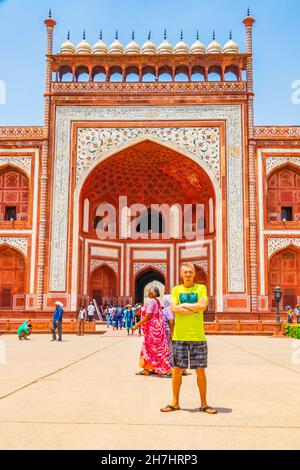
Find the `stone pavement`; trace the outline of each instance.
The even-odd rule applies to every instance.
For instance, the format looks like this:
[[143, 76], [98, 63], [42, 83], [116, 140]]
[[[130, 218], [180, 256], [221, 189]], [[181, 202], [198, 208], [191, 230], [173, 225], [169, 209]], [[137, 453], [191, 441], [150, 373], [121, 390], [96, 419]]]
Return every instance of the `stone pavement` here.
[[111, 331], [103, 335], [65, 336], [63, 343], [50, 343], [50, 335], [33, 335], [30, 341], [18, 341], [16, 336], [0, 336], [6, 348], [7, 364], [0, 367], [0, 449], [221, 449], [299, 449], [300, 438], [300, 343], [289, 339], [274, 339], [263, 337], [208, 337], [209, 347], [209, 367], [208, 372], [209, 402], [221, 411], [217, 416], [208, 416], [196, 411], [199, 404], [194, 374], [183, 379], [181, 411], [166, 415], [159, 412], [160, 407], [169, 403], [171, 398], [171, 380], [154, 377], [140, 377], [135, 375], [142, 338], [127, 336], [126, 331], [115, 333]]

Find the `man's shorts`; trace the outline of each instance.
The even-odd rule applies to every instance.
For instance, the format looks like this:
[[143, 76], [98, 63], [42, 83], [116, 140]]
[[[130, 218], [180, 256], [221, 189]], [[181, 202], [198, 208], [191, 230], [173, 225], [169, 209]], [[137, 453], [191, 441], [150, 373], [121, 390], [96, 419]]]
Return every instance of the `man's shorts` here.
[[207, 365], [208, 351], [207, 342], [191, 342], [173, 341], [172, 345], [174, 360], [174, 366], [183, 369], [189, 369], [193, 370], [200, 369], [206, 369]]

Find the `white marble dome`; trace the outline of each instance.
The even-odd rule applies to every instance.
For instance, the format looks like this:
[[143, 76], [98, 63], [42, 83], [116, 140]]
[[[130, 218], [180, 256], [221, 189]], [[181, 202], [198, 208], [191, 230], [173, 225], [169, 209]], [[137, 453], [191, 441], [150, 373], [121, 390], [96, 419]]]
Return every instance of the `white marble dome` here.
[[180, 41], [178, 42], [174, 48], [174, 53], [177, 54], [188, 54], [189, 52], [189, 47], [183, 40], [183, 31], [181, 31]]
[[109, 53], [112, 54], [124, 54], [124, 48], [122, 44], [118, 39], [118, 32], [116, 32], [115, 40], [114, 41], [109, 47]]
[[76, 49], [76, 53], [79, 54], [90, 54], [92, 51], [91, 45], [86, 41], [85, 36], [85, 31], [83, 34], [83, 40], [77, 45]]
[[173, 54], [173, 46], [168, 42], [167, 37], [166, 31], [165, 29], [164, 35], [164, 39], [162, 42], [158, 47], [158, 53], [161, 54]]
[[60, 52], [62, 54], [74, 54], [76, 50], [75, 46], [70, 40], [70, 32], [68, 32], [67, 41], [66, 41], [61, 45]]
[[155, 54], [157, 53], [157, 49], [154, 43], [148, 37], [148, 39], [143, 45], [141, 49], [141, 53], [144, 54]]
[[223, 48], [223, 52], [229, 54], [238, 54], [239, 52], [239, 48], [238, 44], [233, 41], [232, 38], [232, 34], [230, 31], [229, 40], [226, 44], [225, 44]]
[[199, 32], [197, 31], [196, 41], [193, 44], [190, 49], [190, 53], [193, 54], [201, 54], [206, 53], [206, 51], [205, 47], [199, 39]]
[[218, 53], [216, 54], [222, 53], [222, 48], [220, 44], [216, 41], [215, 37], [215, 33], [213, 31], [213, 37], [212, 42], [208, 45], [207, 49], [207, 53]]
[[135, 40], [134, 30], [132, 33], [132, 39], [127, 45], [125, 49], [125, 53], [128, 54], [140, 54], [141, 50], [140, 46], [139, 45]]
[[100, 31], [100, 34], [99, 39], [95, 44], [92, 49], [92, 53], [97, 54], [106, 54], [108, 53], [108, 49], [107, 45], [103, 42], [102, 37], [102, 31]]

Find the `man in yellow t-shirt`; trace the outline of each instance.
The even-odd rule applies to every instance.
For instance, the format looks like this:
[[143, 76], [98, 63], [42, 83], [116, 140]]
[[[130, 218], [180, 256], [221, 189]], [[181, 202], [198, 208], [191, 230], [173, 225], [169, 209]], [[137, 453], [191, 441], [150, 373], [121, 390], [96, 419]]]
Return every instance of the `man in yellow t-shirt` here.
[[180, 410], [179, 399], [182, 380], [182, 371], [189, 368], [196, 371], [197, 379], [201, 402], [200, 411], [210, 414], [217, 414], [217, 410], [207, 405], [206, 397], [206, 379], [205, 370], [207, 367], [207, 357], [208, 353], [206, 337], [205, 337], [203, 313], [206, 309], [208, 304], [207, 291], [205, 286], [194, 283], [196, 272], [194, 265], [189, 263], [184, 263], [181, 268], [180, 273], [183, 280], [183, 284], [173, 288], [171, 299], [171, 305], [172, 311], [175, 316], [175, 326], [173, 336], [173, 348], [174, 364], [172, 385], [173, 387], [173, 403], [160, 410], [165, 413]]

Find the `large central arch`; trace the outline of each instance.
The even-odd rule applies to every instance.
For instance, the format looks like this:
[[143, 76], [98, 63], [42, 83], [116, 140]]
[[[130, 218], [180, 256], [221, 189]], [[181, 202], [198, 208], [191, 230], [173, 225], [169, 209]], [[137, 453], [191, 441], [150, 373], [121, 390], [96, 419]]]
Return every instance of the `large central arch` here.
[[[127, 195], [129, 205], [140, 202], [146, 205], [165, 203], [169, 205], [178, 203], [182, 205], [187, 203], [212, 205], [213, 200], [216, 235], [216, 247], [215, 252], [217, 285], [214, 294], [220, 302], [222, 298], [222, 206], [221, 189], [217, 181], [212, 175], [208, 175], [200, 160], [193, 156], [178, 152], [164, 145], [152, 141], [143, 139], [142, 141], [118, 151], [92, 167], [83, 181], [77, 185], [74, 194], [74, 215], [72, 276], [72, 304], [75, 308], [78, 289], [77, 282], [78, 262], [76, 249], [83, 222], [83, 208], [86, 200], [89, 199], [89, 219], [87, 224], [89, 229], [94, 225], [94, 210], [98, 203], [104, 202], [115, 206], [118, 195]], [[133, 188], [132, 192], [128, 193], [128, 186]], [[222, 309], [222, 305], [218, 305], [217, 309]], [[125, 176], [120, 179], [120, 174]], [[114, 241], [118, 243], [118, 238]]]

